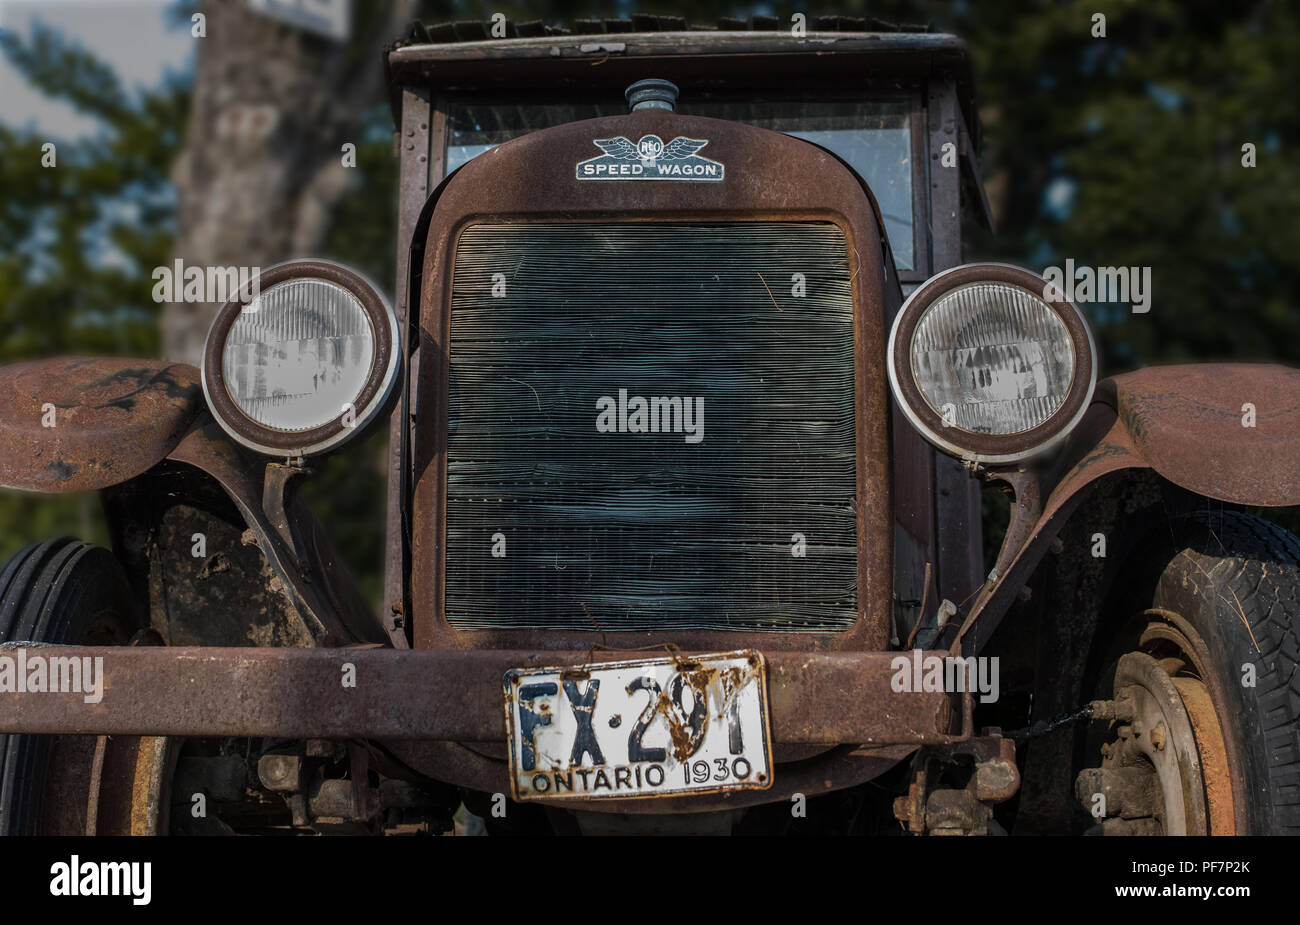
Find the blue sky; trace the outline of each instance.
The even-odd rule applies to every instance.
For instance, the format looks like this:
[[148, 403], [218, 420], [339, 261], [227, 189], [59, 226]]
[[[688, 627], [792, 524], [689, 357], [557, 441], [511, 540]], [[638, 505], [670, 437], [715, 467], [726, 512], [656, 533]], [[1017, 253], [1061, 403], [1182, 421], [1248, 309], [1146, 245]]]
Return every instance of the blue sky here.
[[[169, 71], [182, 72], [192, 67], [196, 39], [192, 39], [187, 25], [169, 11], [175, 0], [0, 0], [0, 28], [26, 38], [36, 20], [85, 46], [114, 69], [126, 88], [142, 88], [156, 85]], [[62, 103], [54, 102], [27, 83], [4, 58], [0, 56], [0, 121], [12, 128], [31, 128], [54, 139], [82, 138], [97, 132], [97, 122]]]

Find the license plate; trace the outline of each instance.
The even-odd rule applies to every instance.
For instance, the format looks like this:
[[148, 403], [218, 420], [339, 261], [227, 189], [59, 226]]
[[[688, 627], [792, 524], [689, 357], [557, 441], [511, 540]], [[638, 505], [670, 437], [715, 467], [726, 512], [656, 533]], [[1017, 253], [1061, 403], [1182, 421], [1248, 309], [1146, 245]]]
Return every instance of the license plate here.
[[741, 651], [690, 658], [658, 657], [570, 668], [513, 669], [504, 678], [510, 752], [512, 797], [517, 800], [633, 798], [771, 787], [772, 779], [765, 662], [760, 652]]

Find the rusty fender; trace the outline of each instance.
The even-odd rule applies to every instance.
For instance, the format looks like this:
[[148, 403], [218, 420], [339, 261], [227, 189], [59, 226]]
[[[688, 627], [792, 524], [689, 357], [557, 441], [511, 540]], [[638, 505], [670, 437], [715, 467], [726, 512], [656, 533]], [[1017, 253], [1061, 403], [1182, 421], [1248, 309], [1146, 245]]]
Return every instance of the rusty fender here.
[[320, 646], [387, 641], [383, 631], [336, 562], [336, 556], [310, 512], [293, 502], [293, 483], [304, 471], [271, 463], [234, 445], [205, 410], [198, 368], [164, 361], [116, 358], [59, 357], [0, 367], [0, 487], [47, 493], [65, 493], [105, 489], [128, 482], [168, 459], [194, 466], [215, 479], [237, 507], [285, 593]]
[[93, 490], [120, 484], [152, 468], [180, 442], [203, 405], [199, 371], [195, 367], [152, 360], [113, 358], [58, 357], [0, 367], [0, 430], [6, 437], [0, 444], [0, 487], [51, 493]]
[[[1024, 529], [1015, 529], [1015, 514], [994, 576], [976, 600], [952, 648], [971, 655], [987, 640], [1065, 523], [1102, 477], [1124, 469], [1151, 469], [1170, 482], [1195, 493], [1226, 503], [1255, 506], [1286, 506], [1300, 504], [1300, 370], [1265, 364], [1197, 364], [1146, 368], [1098, 382], [1091, 407], [1068, 440], [1063, 455], [1069, 467], [1046, 500], [1039, 515]], [[1025, 503], [1037, 508], [1037, 485], [1027, 487]]]

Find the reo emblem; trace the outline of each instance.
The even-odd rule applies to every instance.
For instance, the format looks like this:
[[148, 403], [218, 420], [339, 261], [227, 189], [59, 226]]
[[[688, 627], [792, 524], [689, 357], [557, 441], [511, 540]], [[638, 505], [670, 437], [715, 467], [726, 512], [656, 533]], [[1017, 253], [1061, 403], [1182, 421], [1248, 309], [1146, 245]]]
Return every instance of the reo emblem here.
[[623, 136], [606, 139], [594, 139], [592, 143], [606, 153], [576, 164], [576, 178], [580, 180], [672, 180], [694, 182], [716, 182], [724, 179], [724, 164], [701, 156], [696, 153], [710, 142], [678, 136], [666, 144], [658, 135], [648, 134], [635, 143]]

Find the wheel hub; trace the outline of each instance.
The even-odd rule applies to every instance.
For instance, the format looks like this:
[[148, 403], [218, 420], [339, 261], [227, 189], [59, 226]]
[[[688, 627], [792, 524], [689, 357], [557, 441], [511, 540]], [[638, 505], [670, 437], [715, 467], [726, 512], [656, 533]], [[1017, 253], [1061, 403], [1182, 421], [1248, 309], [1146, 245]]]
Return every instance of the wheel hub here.
[[1222, 734], [1207, 690], [1196, 678], [1171, 676], [1186, 664], [1178, 659], [1157, 660], [1144, 652], [1131, 652], [1119, 658], [1114, 677], [1114, 700], [1095, 703], [1094, 717], [1110, 720], [1110, 740], [1101, 746], [1101, 767], [1083, 770], [1076, 780], [1076, 795], [1083, 807], [1099, 821], [1095, 834], [1138, 834], [1203, 835], [1231, 830], [1231, 802]]

